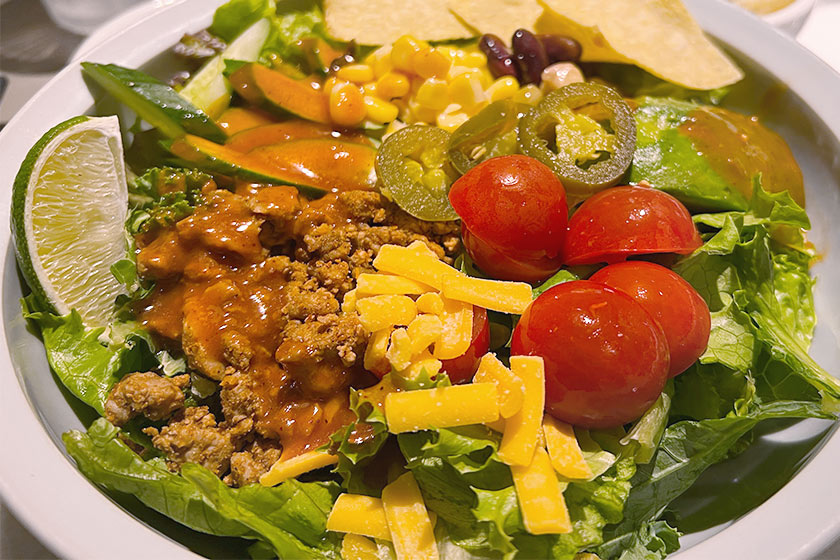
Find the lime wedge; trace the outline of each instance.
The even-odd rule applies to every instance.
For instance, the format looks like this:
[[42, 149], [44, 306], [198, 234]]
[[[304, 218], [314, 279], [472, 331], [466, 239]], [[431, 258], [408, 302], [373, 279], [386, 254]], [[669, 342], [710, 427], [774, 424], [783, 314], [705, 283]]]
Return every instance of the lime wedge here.
[[40, 302], [63, 316], [76, 308], [87, 327], [107, 326], [113, 317], [115, 297], [124, 291], [123, 286], [111, 275], [110, 266], [126, 256], [127, 247], [124, 226], [127, 213], [127, 187], [118, 117], [82, 117], [70, 119], [48, 131], [30, 150], [14, 180], [12, 208], [12, 229], [18, 261], [25, 279]]

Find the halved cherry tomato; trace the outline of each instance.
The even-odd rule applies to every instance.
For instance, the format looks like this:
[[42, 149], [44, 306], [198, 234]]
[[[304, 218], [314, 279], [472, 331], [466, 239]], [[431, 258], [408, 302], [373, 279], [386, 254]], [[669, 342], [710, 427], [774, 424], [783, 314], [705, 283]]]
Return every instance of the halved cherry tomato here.
[[520, 155], [508, 155], [489, 159], [471, 169], [454, 183], [449, 193], [449, 200], [462, 221], [462, 234], [467, 251], [478, 267], [497, 278], [508, 280], [539, 281], [549, 276], [560, 267], [560, 259], [568, 218], [568, 210], [564, 186], [550, 169], [535, 159]]
[[459, 357], [447, 360], [442, 360], [442, 371], [446, 373], [453, 384], [468, 382], [472, 378], [476, 371], [481, 357], [489, 351], [490, 337], [489, 322], [487, 312], [484, 308], [473, 306], [473, 326], [471, 343], [466, 353]]
[[605, 190], [587, 199], [571, 217], [563, 251], [564, 264], [571, 265], [593, 264], [601, 262], [612, 263], [623, 261], [629, 256], [656, 253], [668, 253], [689, 254], [701, 245], [702, 241], [687, 209], [673, 196], [653, 188], [638, 186], [623, 186]]
[[680, 276], [667, 268], [653, 263], [638, 261], [632, 261], [606, 266], [590, 277], [591, 281], [598, 282], [627, 293], [647, 310], [658, 322], [664, 331], [670, 351], [670, 377], [683, 372], [700, 357], [706, 349], [710, 332], [710, 314], [707, 304], [692, 286]]
[[546, 409], [550, 414], [567, 423], [587, 428], [606, 428], [615, 427], [639, 418], [657, 399], [667, 381], [670, 363], [667, 342], [662, 329], [650, 313], [628, 295], [603, 284], [583, 280], [563, 283], [548, 290], [537, 298], [522, 316], [513, 334], [511, 354], [542, 356], [545, 362], [546, 386]]

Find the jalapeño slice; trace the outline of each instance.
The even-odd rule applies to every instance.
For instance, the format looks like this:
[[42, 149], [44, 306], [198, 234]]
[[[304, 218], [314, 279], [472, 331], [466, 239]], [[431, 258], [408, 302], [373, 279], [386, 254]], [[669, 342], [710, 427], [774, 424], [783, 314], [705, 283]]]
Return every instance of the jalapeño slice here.
[[451, 163], [459, 173], [463, 174], [476, 165], [493, 157], [518, 153], [517, 127], [520, 117], [530, 108], [516, 103], [511, 100], [501, 100], [490, 104], [468, 120], [454, 131], [449, 142], [448, 152]]
[[458, 216], [450, 204], [448, 198], [449, 189], [456, 176], [447, 156], [447, 148], [450, 138], [450, 133], [436, 127], [425, 125], [412, 125], [397, 131], [386, 138], [380, 147], [376, 160], [376, 169], [382, 193], [391, 199], [402, 209], [416, 218], [427, 221], [446, 221], [458, 219]]
[[632, 162], [636, 140], [636, 128], [631, 109], [618, 93], [606, 86], [594, 83], [574, 83], [551, 92], [528, 114], [521, 118], [518, 129], [519, 148], [523, 153], [539, 160], [551, 168], [562, 181], [571, 200], [581, 200], [602, 189], [617, 184]]

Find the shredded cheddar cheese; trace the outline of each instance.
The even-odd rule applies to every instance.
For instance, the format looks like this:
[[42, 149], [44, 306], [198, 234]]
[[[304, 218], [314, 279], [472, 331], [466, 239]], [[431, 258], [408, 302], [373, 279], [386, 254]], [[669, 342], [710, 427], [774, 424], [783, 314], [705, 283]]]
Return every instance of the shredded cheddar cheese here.
[[310, 471], [334, 464], [338, 463], [338, 457], [321, 451], [311, 451], [287, 460], [281, 459], [274, 463], [269, 471], [262, 475], [259, 480], [260, 484], [264, 486], [274, 486], [288, 479], [293, 478]]
[[409, 432], [435, 428], [443, 428], [492, 422], [499, 418], [499, 408], [498, 397], [495, 385], [488, 383], [475, 383], [470, 384], [394, 393], [387, 394], [385, 402], [385, 413], [389, 431], [393, 433]]
[[529, 356], [511, 356], [511, 364], [512, 372], [522, 380], [525, 389], [522, 406], [518, 412], [506, 420], [502, 441], [498, 452], [499, 456], [505, 464], [524, 466], [530, 464], [540, 435], [545, 399], [544, 363], [542, 358]]

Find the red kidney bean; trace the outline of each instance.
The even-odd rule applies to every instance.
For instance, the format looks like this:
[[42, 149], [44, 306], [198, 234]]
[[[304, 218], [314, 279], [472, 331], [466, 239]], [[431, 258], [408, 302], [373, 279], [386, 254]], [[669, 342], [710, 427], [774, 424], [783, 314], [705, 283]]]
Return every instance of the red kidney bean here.
[[574, 39], [566, 36], [555, 34], [539, 34], [537, 37], [543, 46], [549, 59], [549, 63], [562, 62], [570, 61], [575, 62], [579, 60], [581, 55], [582, 49], [580, 43]]
[[541, 80], [541, 75], [544, 68], [549, 65], [549, 60], [543, 45], [532, 32], [522, 29], [518, 29], [513, 33], [512, 43], [514, 58], [519, 69], [522, 84], [539, 84]]
[[498, 36], [491, 34], [485, 34], [480, 38], [479, 45], [480, 50], [486, 55], [489, 69], [494, 78], [498, 78], [504, 76], [511, 76], [519, 78], [518, 74], [517, 67], [511, 54], [504, 43]]

